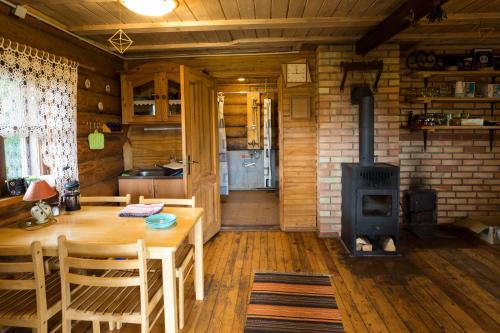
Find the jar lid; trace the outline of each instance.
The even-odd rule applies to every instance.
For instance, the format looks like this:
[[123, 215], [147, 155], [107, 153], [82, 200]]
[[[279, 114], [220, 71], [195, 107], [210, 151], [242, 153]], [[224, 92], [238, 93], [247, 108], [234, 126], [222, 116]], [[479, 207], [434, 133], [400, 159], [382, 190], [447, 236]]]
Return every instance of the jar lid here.
[[78, 188], [79, 186], [79, 182], [77, 180], [74, 180], [70, 181], [64, 185], [64, 188], [67, 190], [73, 190]]

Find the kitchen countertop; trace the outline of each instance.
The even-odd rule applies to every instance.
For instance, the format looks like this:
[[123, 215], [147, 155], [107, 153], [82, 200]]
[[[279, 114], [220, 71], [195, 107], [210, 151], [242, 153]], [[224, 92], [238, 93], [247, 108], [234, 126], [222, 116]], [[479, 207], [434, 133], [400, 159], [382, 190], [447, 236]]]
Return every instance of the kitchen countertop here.
[[129, 175], [121, 175], [117, 178], [120, 179], [183, 179], [183, 175], [177, 176], [164, 176], [160, 175], [144, 176], [139, 175], [137, 174], [141, 171], [139, 170], [134, 170], [130, 172], [129, 171]]
[[146, 176], [132, 175], [130, 176], [120, 176], [117, 178], [122, 179], [183, 179], [183, 176]]

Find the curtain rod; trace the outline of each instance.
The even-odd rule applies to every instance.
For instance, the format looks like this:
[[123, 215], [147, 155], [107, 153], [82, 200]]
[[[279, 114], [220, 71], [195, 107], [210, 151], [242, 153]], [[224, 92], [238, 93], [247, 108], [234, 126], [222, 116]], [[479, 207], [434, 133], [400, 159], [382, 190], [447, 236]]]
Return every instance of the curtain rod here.
[[38, 49], [9, 39], [2, 36], [0, 36], [0, 49], [7, 51], [15, 52], [18, 54], [22, 54], [28, 57], [33, 58], [37, 58], [41, 60], [46, 61], [57, 64], [65, 65], [73, 68], [77, 68], [80, 64], [76, 61], [71, 60], [63, 56], [56, 55], [43, 50]]

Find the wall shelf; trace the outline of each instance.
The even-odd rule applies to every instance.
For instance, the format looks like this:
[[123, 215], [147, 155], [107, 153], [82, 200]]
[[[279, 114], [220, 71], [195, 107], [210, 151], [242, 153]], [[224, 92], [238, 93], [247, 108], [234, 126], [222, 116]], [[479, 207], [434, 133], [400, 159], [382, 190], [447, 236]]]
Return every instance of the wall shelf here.
[[417, 103], [431, 103], [435, 102], [450, 103], [500, 103], [500, 97], [492, 97], [494, 98], [486, 97], [472, 97], [474, 98], [468, 97], [418, 97], [414, 98], [409, 98], [409, 101]]
[[465, 76], [488, 77], [493, 77], [500, 76], [500, 70], [478, 70], [474, 71], [418, 71], [410, 72], [409, 76], [413, 78], [418, 78], [425, 79], [434, 77], [453, 76]]
[[469, 126], [465, 125], [459, 126], [449, 126], [443, 125], [439, 126], [405, 126], [401, 128], [406, 129], [412, 131], [423, 131], [424, 149], [425, 152], [427, 148], [428, 133], [442, 130], [446, 131], [465, 130], [488, 130], [489, 132], [490, 151], [494, 150], [493, 149], [494, 137], [496, 131], [500, 130], [500, 126]]

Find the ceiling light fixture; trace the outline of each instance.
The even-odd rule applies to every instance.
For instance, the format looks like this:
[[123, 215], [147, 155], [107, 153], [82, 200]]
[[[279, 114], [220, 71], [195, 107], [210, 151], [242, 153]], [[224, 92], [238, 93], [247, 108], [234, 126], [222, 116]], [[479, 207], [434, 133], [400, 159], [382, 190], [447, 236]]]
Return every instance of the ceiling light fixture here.
[[150, 0], [146, 1], [142, 0], [119, 0], [123, 5], [130, 10], [138, 14], [146, 16], [162, 16], [167, 14], [174, 10], [178, 5], [177, 0]]
[[241, 77], [237, 79], [239, 82], [244, 82], [246, 79], [242, 77]]

